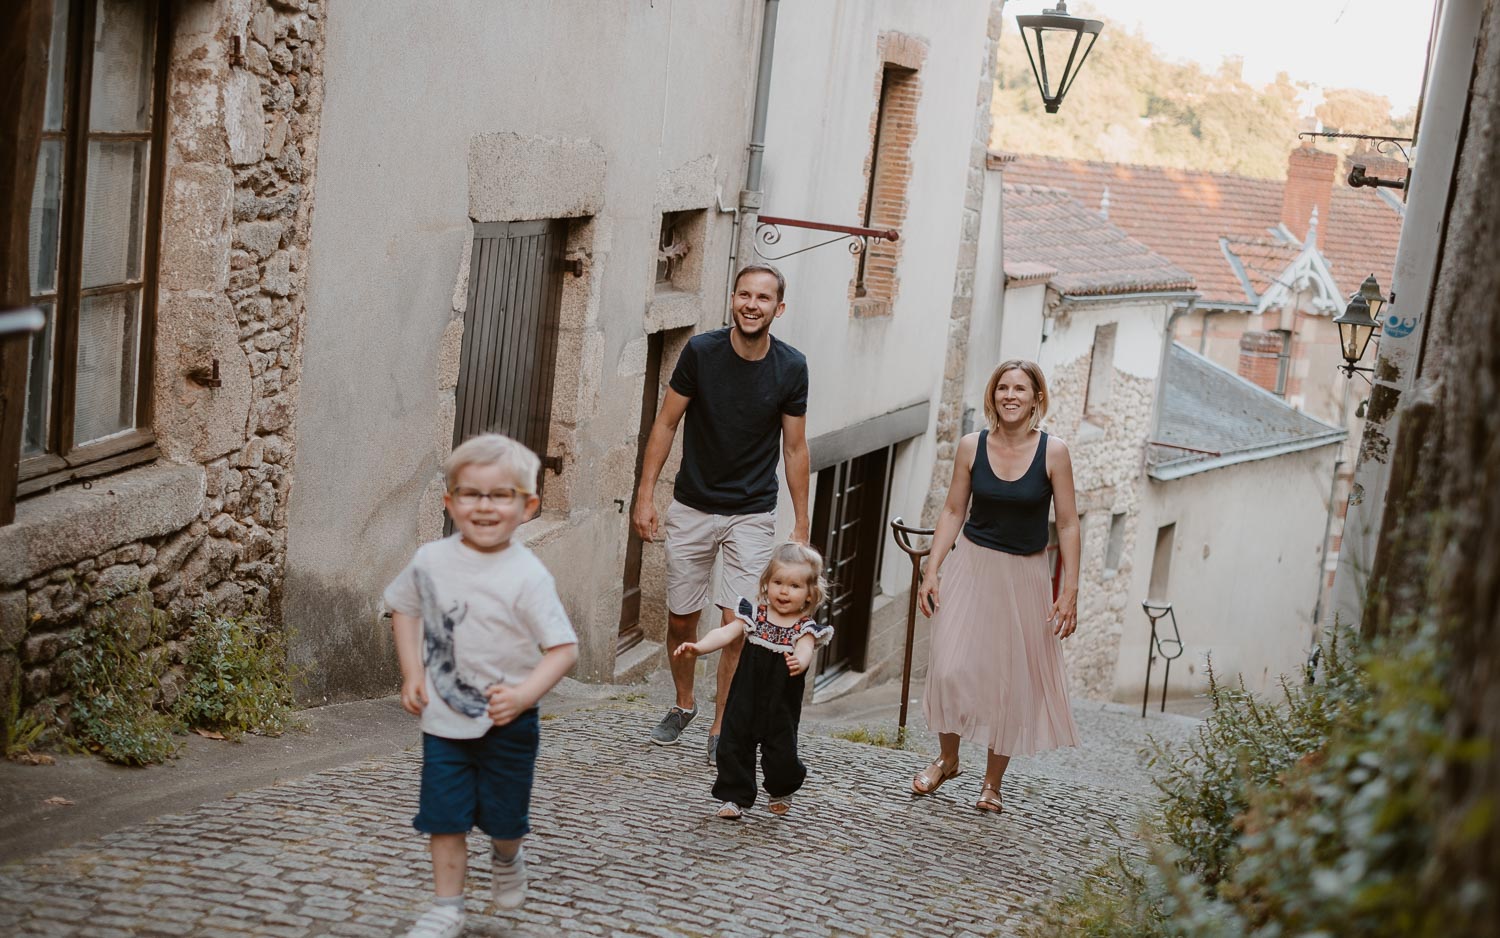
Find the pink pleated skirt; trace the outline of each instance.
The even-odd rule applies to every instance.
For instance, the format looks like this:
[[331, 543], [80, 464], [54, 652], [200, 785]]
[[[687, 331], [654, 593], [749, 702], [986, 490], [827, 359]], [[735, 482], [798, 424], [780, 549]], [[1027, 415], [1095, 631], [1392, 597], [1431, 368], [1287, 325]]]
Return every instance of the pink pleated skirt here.
[[983, 743], [998, 754], [1018, 756], [1079, 744], [1069, 700], [1061, 643], [1047, 620], [1051, 610], [1049, 568], [1045, 552], [1023, 556], [981, 547], [962, 536], [943, 566], [938, 610], [931, 621], [929, 662], [922, 707], [931, 732], [957, 734], [966, 740]]

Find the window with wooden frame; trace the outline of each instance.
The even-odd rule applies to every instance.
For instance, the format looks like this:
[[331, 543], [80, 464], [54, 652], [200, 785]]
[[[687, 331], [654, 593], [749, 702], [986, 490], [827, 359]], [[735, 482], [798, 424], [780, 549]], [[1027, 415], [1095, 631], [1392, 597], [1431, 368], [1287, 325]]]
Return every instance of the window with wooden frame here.
[[55, 0], [40, 149], [30, 214], [29, 263], [31, 302], [46, 315], [46, 327], [30, 339], [21, 434], [21, 459], [17, 497], [153, 459], [157, 454], [151, 430], [151, 379], [162, 178], [169, 4], [163, 0]]

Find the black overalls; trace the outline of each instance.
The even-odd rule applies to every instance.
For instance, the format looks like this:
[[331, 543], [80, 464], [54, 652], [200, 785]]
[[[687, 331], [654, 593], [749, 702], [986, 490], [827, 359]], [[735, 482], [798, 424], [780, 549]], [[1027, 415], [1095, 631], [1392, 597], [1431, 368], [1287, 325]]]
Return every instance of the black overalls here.
[[729, 691], [716, 757], [718, 773], [712, 792], [714, 799], [735, 803], [743, 809], [751, 807], [756, 800], [755, 767], [756, 748], [760, 749], [765, 791], [773, 798], [789, 795], [800, 788], [806, 776], [806, 768], [797, 756], [797, 737], [806, 673], [790, 676], [784, 654], [793, 650], [798, 637], [811, 633], [819, 646], [832, 638], [832, 626], [821, 626], [806, 616], [791, 627], [777, 626], [767, 620], [765, 606], [755, 607], [745, 598], [739, 599], [736, 612], [746, 628], [746, 640]]

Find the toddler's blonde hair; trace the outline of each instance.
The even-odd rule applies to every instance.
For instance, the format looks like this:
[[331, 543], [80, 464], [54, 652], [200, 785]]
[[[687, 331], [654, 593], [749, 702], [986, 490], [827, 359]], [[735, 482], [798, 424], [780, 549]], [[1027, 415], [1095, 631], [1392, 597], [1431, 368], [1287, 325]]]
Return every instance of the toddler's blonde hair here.
[[446, 487], [451, 491], [462, 468], [472, 465], [498, 465], [505, 471], [518, 490], [530, 495], [536, 493], [540, 459], [531, 449], [513, 439], [498, 433], [485, 433], [470, 438], [454, 449], [443, 463]]
[[818, 551], [804, 544], [789, 541], [776, 545], [759, 580], [759, 590], [762, 600], [768, 596], [770, 578], [778, 566], [793, 565], [806, 566], [812, 572], [808, 584], [808, 602], [800, 612], [804, 615], [809, 615], [821, 605], [827, 595], [828, 585], [823, 575], [824, 561]]

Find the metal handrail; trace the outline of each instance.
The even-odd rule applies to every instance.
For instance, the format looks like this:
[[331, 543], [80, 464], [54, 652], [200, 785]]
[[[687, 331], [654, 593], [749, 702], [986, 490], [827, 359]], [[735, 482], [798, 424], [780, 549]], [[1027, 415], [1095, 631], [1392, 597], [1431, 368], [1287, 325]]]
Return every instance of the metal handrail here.
[[[1160, 711], [1164, 713], [1170, 674], [1171, 662], [1182, 655], [1184, 648], [1174, 610], [1171, 602], [1153, 602], [1146, 600], [1141, 603], [1151, 625], [1151, 634], [1148, 646], [1148, 660], [1143, 691], [1142, 718], [1146, 716], [1151, 672], [1156, 658], [1159, 654], [1165, 662]], [[1158, 633], [1158, 621], [1168, 617], [1172, 630], [1172, 637], [1160, 637]], [[1169, 655], [1166, 649], [1167, 644], [1174, 646], [1175, 650]]]
[[921, 572], [921, 561], [931, 552], [931, 542], [924, 548], [918, 548], [911, 541], [912, 536], [932, 538], [934, 529], [912, 527], [905, 524], [901, 517], [896, 517], [890, 522], [896, 544], [911, 558], [912, 568], [902, 672], [902, 691], [898, 722], [898, 745], [904, 744], [908, 709], [917, 597]]

